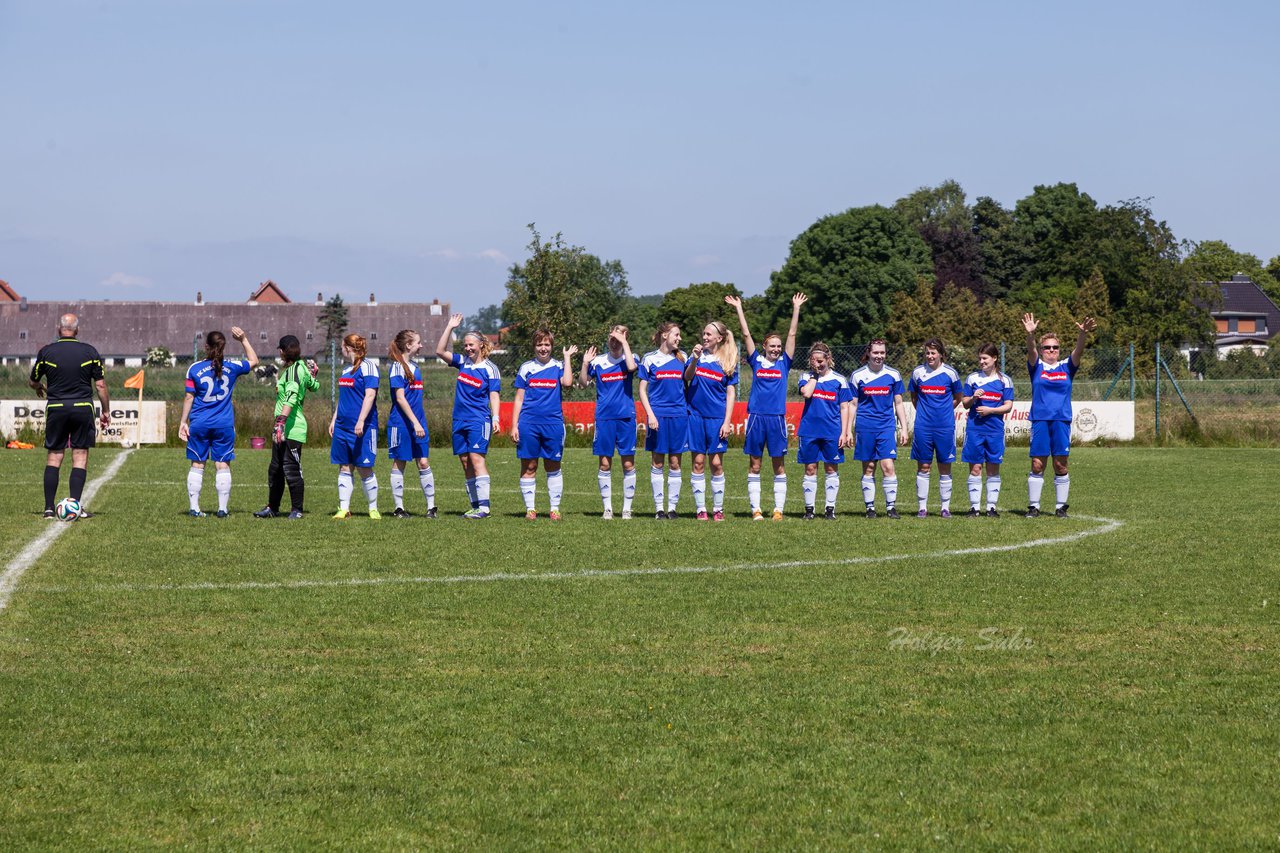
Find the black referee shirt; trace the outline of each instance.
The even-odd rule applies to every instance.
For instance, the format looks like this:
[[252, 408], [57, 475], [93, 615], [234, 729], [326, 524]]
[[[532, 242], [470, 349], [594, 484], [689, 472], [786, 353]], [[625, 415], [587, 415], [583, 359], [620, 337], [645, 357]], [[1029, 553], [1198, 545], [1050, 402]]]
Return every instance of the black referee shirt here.
[[47, 397], [49, 401], [69, 403], [92, 402], [94, 391], [93, 382], [104, 378], [102, 361], [96, 348], [73, 338], [62, 338], [41, 348], [31, 372], [31, 381], [36, 382], [45, 377], [47, 385]]

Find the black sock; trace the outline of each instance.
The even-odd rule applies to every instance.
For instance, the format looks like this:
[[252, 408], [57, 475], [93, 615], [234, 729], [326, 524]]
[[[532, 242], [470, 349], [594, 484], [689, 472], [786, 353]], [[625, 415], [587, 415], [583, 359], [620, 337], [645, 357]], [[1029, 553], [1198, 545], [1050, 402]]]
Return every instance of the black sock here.
[[56, 502], [56, 495], [59, 483], [60, 469], [56, 466], [46, 465], [43, 479], [45, 503], [46, 510], [53, 510]]
[[69, 485], [70, 497], [78, 502], [80, 501], [86, 479], [86, 470], [82, 468], [73, 468], [69, 478]]

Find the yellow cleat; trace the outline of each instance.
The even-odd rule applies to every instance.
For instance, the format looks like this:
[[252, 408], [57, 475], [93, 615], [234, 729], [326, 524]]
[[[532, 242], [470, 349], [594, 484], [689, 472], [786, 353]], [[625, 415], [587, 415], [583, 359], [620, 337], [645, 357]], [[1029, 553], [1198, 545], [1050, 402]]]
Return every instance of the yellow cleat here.
[[368, 514], [369, 518], [374, 521], [382, 519], [381, 513], [376, 509], [370, 508]]
[[351, 518], [351, 513], [346, 510], [339, 510], [333, 515], [333, 519], [338, 520], [345, 520]]
[[525, 515], [525, 520], [529, 520], [531, 521], [537, 519], [537, 515], [536, 511], [532, 510], [528, 510]]
[[777, 521], [782, 521], [784, 517], [782, 510], [778, 508], [775, 508], [772, 514], [772, 520], [776, 522]]

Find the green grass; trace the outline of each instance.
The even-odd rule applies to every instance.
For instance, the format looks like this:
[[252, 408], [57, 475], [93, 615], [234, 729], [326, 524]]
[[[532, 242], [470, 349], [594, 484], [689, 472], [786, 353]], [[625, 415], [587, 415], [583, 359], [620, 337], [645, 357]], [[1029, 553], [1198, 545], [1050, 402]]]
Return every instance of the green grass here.
[[[244, 451], [236, 464], [231, 519], [186, 519], [183, 454], [173, 450], [138, 450], [91, 505], [98, 517], [70, 528], [21, 581], [0, 625], [0, 847], [651, 847], [1159, 847], [1275, 847], [1280, 841], [1277, 585], [1278, 512], [1272, 451], [1086, 448], [1072, 454], [1074, 519], [841, 520], [753, 524], [745, 519], [743, 463], [733, 454], [728, 523], [599, 521], [592, 460], [584, 450], [569, 453], [565, 522], [523, 522], [510, 452], [493, 454], [497, 519], [473, 524], [451, 517], [464, 506], [456, 461], [436, 456], [442, 519], [330, 521], [336, 478], [322, 451], [306, 451], [309, 518], [293, 523], [249, 519], [264, 497], [265, 454]], [[39, 462], [33, 452], [1, 454], [0, 534], [9, 553], [40, 532]], [[534, 580], [430, 582], [441, 577], [728, 566], [724, 571]], [[1119, 531], [992, 555], [938, 553], [1084, 532], [1100, 525], [1084, 516], [1120, 519]], [[1025, 503], [1026, 459], [1015, 451], [1005, 469], [1004, 507]], [[841, 509], [860, 504], [855, 469], [845, 466]], [[980, 649], [987, 628], [1017, 648]], [[652, 510], [643, 474], [636, 511]], [[841, 564], [849, 558], [925, 555], [885, 561]], [[926, 648], [894, 646], [905, 630]], [[111, 453], [95, 451], [91, 469], [102, 471]], [[336, 585], [251, 587], [313, 580]], [[905, 506], [914, 505], [904, 465]]]

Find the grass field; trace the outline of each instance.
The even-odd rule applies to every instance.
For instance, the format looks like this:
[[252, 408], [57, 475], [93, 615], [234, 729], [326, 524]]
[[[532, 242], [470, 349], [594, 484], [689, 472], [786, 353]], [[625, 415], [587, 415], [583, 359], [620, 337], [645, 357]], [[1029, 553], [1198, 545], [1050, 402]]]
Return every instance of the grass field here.
[[[494, 454], [496, 519], [464, 523], [461, 481], [452, 457], [436, 458], [442, 519], [331, 521], [335, 474], [316, 450], [305, 457], [310, 515], [300, 522], [257, 521], [247, 514], [263, 504], [265, 453], [242, 452], [228, 520], [187, 518], [182, 452], [135, 450], [90, 506], [98, 517], [71, 526], [25, 574], [0, 618], [0, 847], [590, 847], [594, 848], [831, 847], [1275, 848], [1280, 845], [1279, 509], [1271, 450], [1084, 448], [1072, 454], [1072, 519], [905, 519], [749, 522], [740, 457], [733, 456], [727, 523], [654, 522], [644, 476], [633, 522], [601, 522], [589, 451], [569, 453], [565, 522], [524, 522], [510, 454]], [[34, 451], [1, 454], [0, 537], [9, 558], [51, 524], [38, 519], [40, 462]], [[1006, 466], [1003, 507], [1024, 505], [1026, 461], [1018, 450]], [[854, 468], [845, 466], [842, 510], [860, 505]], [[114, 451], [95, 451], [93, 471], [103, 471]], [[913, 508], [912, 478], [904, 469], [904, 507]], [[792, 471], [791, 504], [798, 509], [800, 476]]]

